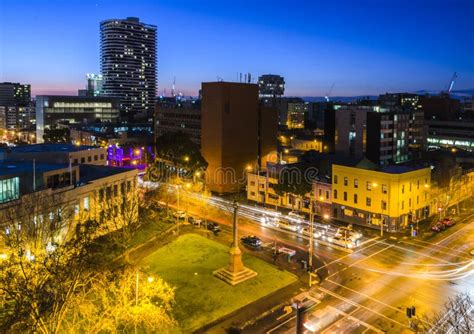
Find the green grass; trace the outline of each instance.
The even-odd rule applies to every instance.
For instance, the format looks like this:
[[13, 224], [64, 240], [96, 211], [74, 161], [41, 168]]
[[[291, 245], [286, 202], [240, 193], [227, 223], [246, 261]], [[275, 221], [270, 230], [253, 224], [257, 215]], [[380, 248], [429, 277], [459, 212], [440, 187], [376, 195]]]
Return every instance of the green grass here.
[[180, 237], [171, 243], [161, 248], [143, 260], [141, 266], [150, 274], [154, 274], [159, 276], [176, 288], [175, 293], [176, 304], [174, 308], [174, 315], [184, 332], [191, 332], [272, 292], [296, 281], [297, 277], [287, 271], [282, 271], [267, 263], [248, 254], [243, 255], [244, 264], [258, 273], [258, 276], [236, 286], [232, 287], [212, 275], [213, 271], [226, 265], [228, 261], [228, 247], [206, 238], [192, 234], [187, 234]]

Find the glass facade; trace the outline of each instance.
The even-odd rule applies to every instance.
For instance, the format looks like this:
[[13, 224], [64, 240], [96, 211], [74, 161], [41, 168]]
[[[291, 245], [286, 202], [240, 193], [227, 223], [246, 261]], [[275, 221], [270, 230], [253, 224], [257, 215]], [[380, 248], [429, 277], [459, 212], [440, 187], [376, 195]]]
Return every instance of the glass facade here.
[[5, 203], [14, 200], [19, 199], [20, 195], [19, 182], [19, 177], [14, 177], [8, 179], [0, 180], [0, 203]]

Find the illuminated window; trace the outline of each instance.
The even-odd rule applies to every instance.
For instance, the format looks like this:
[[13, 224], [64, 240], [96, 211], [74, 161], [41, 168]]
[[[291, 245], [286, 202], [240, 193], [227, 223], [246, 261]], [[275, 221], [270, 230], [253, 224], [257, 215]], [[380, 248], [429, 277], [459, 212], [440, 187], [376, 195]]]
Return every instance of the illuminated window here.
[[358, 195], [356, 194], [354, 194], [354, 203], [357, 204], [358, 202]]
[[372, 188], [372, 183], [369, 181], [368, 180], [366, 184], [366, 188], [369, 192]]
[[370, 197], [366, 197], [366, 206], [371, 206], [371, 198]]
[[383, 194], [387, 194], [388, 190], [388, 189], [387, 185], [383, 184], [382, 185], [382, 192]]
[[358, 188], [358, 179], [354, 179], [354, 188]]
[[338, 176], [336, 175], [335, 174], [333, 180], [334, 184], [337, 184], [338, 182]]
[[344, 186], [347, 186], [348, 184], [348, 178], [346, 177], [344, 177]]

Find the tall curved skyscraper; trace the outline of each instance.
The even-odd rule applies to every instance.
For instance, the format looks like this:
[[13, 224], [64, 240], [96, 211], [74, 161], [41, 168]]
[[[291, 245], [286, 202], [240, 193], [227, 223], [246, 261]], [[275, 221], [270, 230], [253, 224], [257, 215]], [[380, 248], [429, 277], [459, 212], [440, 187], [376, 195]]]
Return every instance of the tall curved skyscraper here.
[[103, 76], [102, 94], [105, 96], [116, 97], [120, 98], [121, 120], [129, 122], [140, 120], [151, 119], [154, 109], [157, 85], [157, 26], [142, 23], [136, 17], [129, 17], [125, 19], [111, 19], [100, 22], [101, 56], [101, 72]]

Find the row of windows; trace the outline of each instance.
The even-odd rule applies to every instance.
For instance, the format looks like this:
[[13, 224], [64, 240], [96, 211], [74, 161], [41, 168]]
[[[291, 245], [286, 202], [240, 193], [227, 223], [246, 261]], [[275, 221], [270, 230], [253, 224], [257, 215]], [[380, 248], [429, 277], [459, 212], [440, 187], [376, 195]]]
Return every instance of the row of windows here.
[[[86, 158], [81, 156], [80, 161], [81, 164], [86, 162]], [[94, 161], [98, 161], [99, 157], [98, 155], [94, 155], [93, 158]], [[87, 158], [87, 162], [92, 162], [92, 156], [88, 156]], [[104, 154], [100, 154], [100, 159], [103, 160], [105, 159], [105, 155]], [[79, 159], [75, 158], [77, 159], [74, 159], [74, 164], [78, 164], [79, 163]]]
[[[382, 210], [386, 210], [387, 206], [387, 202], [384, 200], [382, 200], [381, 203]], [[371, 198], [370, 197], [366, 197], [366, 206], [371, 206], [372, 202]], [[354, 204], [358, 204], [358, 194], [354, 194], [353, 197], [353, 202]], [[348, 196], [347, 192], [343, 192], [343, 199], [344, 201], [348, 201]], [[337, 190], [334, 190], [334, 199], [338, 199], [338, 194]], [[408, 201], [409, 208], [410, 207], [412, 206], [412, 201], [411, 197]], [[404, 202], [402, 199], [401, 204], [401, 208], [403, 211], [404, 207]], [[419, 196], [416, 196], [416, 203], [418, 206], [419, 202]], [[427, 199], [427, 195], [425, 192], [425, 202]]]
[[[378, 186], [379, 185], [375, 182], [366, 181], [366, 191], [370, 191]], [[388, 191], [388, 187], [385, 183], [381, 185], [382, 193], [387, 195]], [[353, 182], [353, 187], [355, 188], [359, 188], [359, 183], [358, 179], [354, 179]], [[348, 186], [349, 184], [349, 178], [345, 176], [343, 182], [344, 186]], [[338, 175], [334, 175], [333, 180], [334, 184], [338, 184]], [[401, 184], [401, 193], [404, 194], [405, 192], [405, 184]], [[419, 179], [416, 183], [416, 187], [418, 191], [420, 188], [420, 180]], [[425, 179], [424, 187], [428, 187], [428, 181], [429, 180]], [[412, 189], [412, 182], [410, 182], [409, 185], [409, 190], [411, 193]]]

